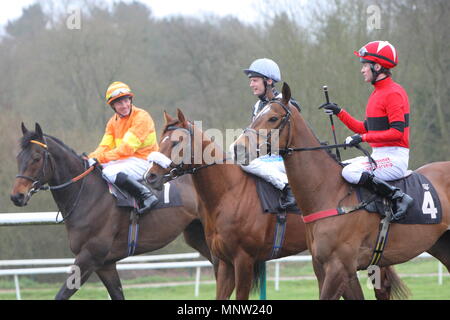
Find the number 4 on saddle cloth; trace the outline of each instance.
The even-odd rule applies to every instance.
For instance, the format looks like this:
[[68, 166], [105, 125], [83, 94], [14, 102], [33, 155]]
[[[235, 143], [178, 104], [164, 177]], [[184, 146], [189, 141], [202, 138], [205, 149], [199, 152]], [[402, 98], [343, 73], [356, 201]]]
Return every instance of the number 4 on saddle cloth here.
[[[399, 188], [414, 199], [413, 205], [407, 211], [405, 218], [397, 221], [392, 221], [393, 223], [408, 224], [437, 224], [441, 222], [442, 216], [442, 210], [440, 201], [437, 192], [429, 180], [424, 176], [416, 172], [412, 172], [411, 174], [404, 178], [388, 182], [392, 185]], [[359, 201], [369, 203], [363, 207], [364, 209], [370, 212], [379, 212], [383, 217], [386, 210], [385, 203], [381, 197], [375, 197], [372, 192], [360, 186], [355, 186]], [[337, 208], [339, 213], [341, 208]]]

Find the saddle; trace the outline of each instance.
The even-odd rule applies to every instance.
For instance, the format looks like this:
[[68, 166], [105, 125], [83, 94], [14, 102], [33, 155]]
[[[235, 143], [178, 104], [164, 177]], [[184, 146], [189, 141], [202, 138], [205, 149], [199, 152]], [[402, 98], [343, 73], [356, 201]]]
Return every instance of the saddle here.
[[[161, 191], [156, 190], [151, 188], [143, 179], [138, 181], [151, 189], [159, 201], [156, 205], [152, 210], [172, 207], [181, 206], [183, 205], [179, 189], [173, 181], [166, 183]], [[132, 209], [138, 207], [137, 200], [125, 190], [121, 189], [115, 185], [110, 183], [107, 179], [105, 179], [108, 184], [109, 190], [112, 195], [116, 198], [116, 205], [119, 207], [124, 207]]]
[[[399, 188], [414, 199], [414, 203], [408, 210], [405, 218], [398, 221], [392, 221], [393, 223], [406, 224], [437, 224], [441, 222], [442, 218], [442, 210], [440, 201], [437, 192], [429, 180], [424, 176], [416, 172], [411, 172], [410, 174], [400, 179], [388, 182], [392, 185]], [[356, 190], [359, 201], [364, 205], [361, 207], [370, 212], [379, 213], [382, 217], [386, 217], [386, 212], [390, 212], [392, 204], [388, 201], [375, 194], [371, 191], [361, 186], [353, 185]]]
[[260, 201], [264, 213], [280, 214], [291, 213], [297, 214], [301, 214], [299, 209], [295, 203], [295, 205], [286, 207], [283, 202], [282, 191], [274, 187], [272, 184], [257, 176], [250, 174], [254, 178], [256, 183], [256, 187], [257, 191]]

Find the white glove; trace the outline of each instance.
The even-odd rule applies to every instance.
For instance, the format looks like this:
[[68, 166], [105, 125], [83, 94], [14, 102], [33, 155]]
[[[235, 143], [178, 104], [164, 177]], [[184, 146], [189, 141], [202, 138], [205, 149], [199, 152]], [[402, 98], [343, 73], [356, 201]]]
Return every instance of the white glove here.
[[98, 162], [97, 160], [93, 158], [89, 158], [88, 161], [89, 167], [96, 165]]

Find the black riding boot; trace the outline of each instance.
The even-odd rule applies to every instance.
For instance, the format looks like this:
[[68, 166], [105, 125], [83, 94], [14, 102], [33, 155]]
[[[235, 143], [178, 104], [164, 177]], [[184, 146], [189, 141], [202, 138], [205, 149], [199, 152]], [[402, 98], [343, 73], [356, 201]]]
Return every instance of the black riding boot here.
[[157, 197], [144, 185], [131, 178], [125, 173], [119, 173], [116, 178], [115, 183], [120, 187], [128, 191], [131, 195], [137, 199], [139, 206], [138, 214], [141, 214], [150, 209], [156, 205], [158, 201]]
[[382, 180], [367, 172], [364, 172], [358, 184], [362, 185], [367, 188], [371, 190], [380, 196], [389, 198], [392, 202], [393, 206], [393, 220], [399, 220], [404, 218], [407, 212], [408, 208], [412, 205], [414, 200], [407, 194], [403, 192], [398, 188], [394, 187]]
[[295, 197], [294, 197], [290, 187], [287, 183], [286, 185], [282, 191], [281, 203], [281, 207], [284, 209], [286, 209], [292, 207], [296, 205], [296, 201]]

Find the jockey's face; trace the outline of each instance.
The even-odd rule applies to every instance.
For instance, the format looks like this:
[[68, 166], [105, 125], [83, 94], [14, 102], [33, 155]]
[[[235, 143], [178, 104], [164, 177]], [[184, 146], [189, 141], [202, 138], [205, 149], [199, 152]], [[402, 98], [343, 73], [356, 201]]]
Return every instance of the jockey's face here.
[[[264, 82], [263, 78], [259, 77], [251, 77], [250, 79], [249, 86], [251, 87], [252, 91], [252, 92], [255, 96], [259, 96], [264, 94], [265, 92]], [[271, 80], [273, 79], [268, 79], [267, 82], [268, 85], [271, 85], [273, 81]]]
[[128, 97], [123, 97], [125, 98], [121, 98], [113, 102], [111, 106], [119, 116], [124, 117], [129, 115], [131, 110], [131, 99]]
[[[369, 63], [363, 63], [361, 70], [362, 75], [363, 73], [364, 81], [369, 83], [371, 82], [373, 77], [373, 73], [370, 66], [372, 65]], [[380, 70], [381, 66], [377, 62], [374, 66], [375, 70]], [[380, 76], [381, 75], [378, 75], [378, 79]]]

